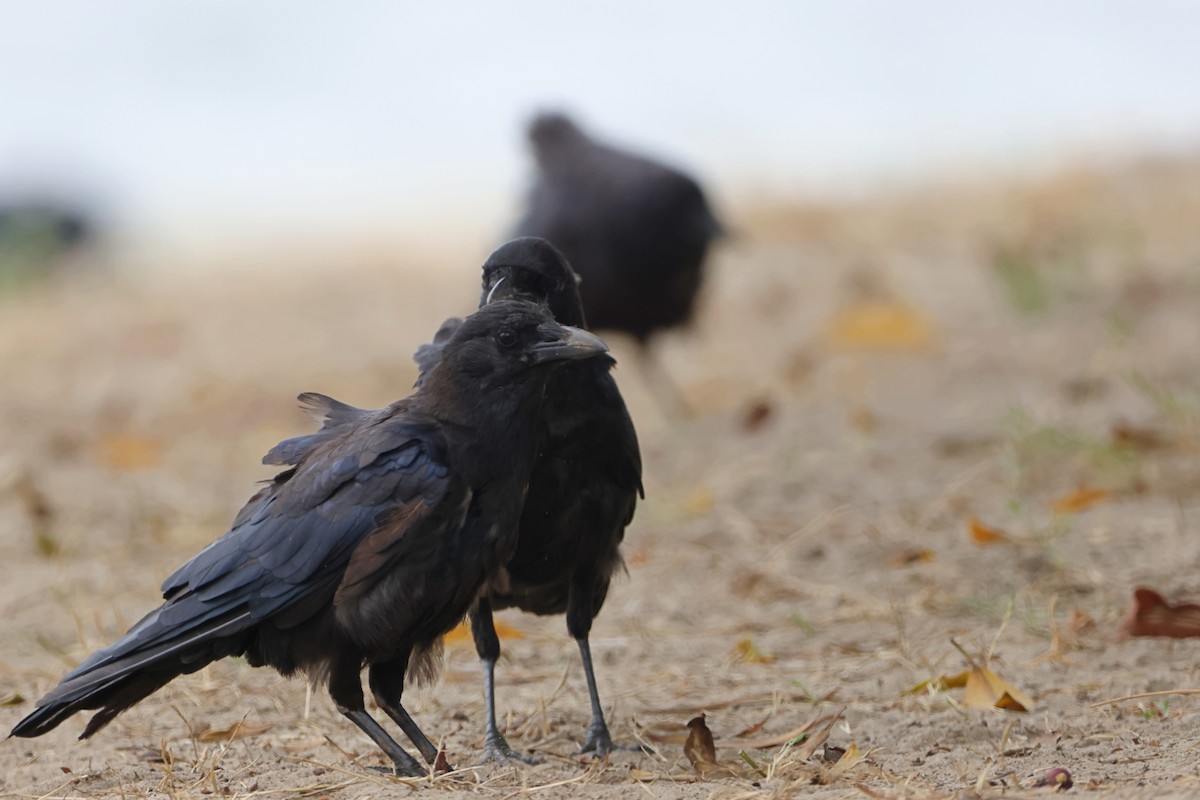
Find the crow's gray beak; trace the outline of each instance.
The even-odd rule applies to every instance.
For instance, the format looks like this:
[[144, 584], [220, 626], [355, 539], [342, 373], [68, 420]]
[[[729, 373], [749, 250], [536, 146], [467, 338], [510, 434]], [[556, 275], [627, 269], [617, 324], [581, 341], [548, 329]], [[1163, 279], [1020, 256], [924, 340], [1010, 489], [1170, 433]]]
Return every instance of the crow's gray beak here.
[[[555, 340], [538, 342], [531, 350], [531, 360], [536, 364], [559, 360], [576, 360], [592, 357], [607, 352], [609, 348], [600, 338], [587, 331], [575, 327], [556, 325], [541, 325], [538, 330], [545, 336], [555, 336]], [[565, 332], [565, 337], [558, 332]]]

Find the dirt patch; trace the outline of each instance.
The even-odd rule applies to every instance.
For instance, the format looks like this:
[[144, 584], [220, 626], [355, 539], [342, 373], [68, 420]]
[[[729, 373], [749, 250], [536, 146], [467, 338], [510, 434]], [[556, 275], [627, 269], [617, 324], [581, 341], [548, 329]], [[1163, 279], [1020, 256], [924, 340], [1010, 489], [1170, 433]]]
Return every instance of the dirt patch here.
[[[668, 419], [650, 397], [628, 343], [615, 340], [619, 376], [644, 440], [647, 498], [627, 536], [628, 578], [617, 582], [594, 631], [599, 680], [616, 738], [654, 745], [654, 753], [619, 752], [601, 766], [575, 757], [588, 716], [578, 655], [561, 620], [501, 614], [511, 628], [498, 674], [502, 721], [511, 743], [544, 759], [537, 767], [470, 766], [482, 744], [482, 698], [470, 643], [450, 643], [444, 682], [412, 698], [411, 711], [463, 770], [431, 781], [400, 781], [384, 773], [381, 755], [333, 710], [324, 693], [232, 659], [173, 683], [84, 744], [75, 718], [45, 738], [0, 744], [0, 793], [25, 797], [408, 797], [418, 790], [443, 796], [560, 797], [956, 796], [1043, 793], [1032, 784], [1050, 767], [1068, 767], [1077, 788], [1127, 798], [1192, 796], [1200, 783], [1200, 698], [1168, 695], [1095, 706], [1111, 697], [1199, 686], [1195, 642], [1117, 638], [1135, 586], [1150, 585], [1172, 598], [1200, 598], [1197, 332], [1200, 328], [1200, 163], [1182, 162], [1075, 172], [1029, 185], [957, 187], [841, 205], [745, 210], [745, 237], [719, 254], [697, 330], [664, 341], [659, 357], [700, 413], [688, 420]], [[291, 398], [308, 389], [375, 406], [406, 394], [415, 374], [408, 355], [447, 315], [470, 310], [479, 255], [465, 260], [190, 282], [128, 280], [44, 288], [0, 305], [0, 437], [0, 639], [0, 725], [12, 726], [74, 662], [114, 638], [155, 603], [159, 581], [221, 531], [267, 470], [257, 460], [277, 440], [309, 429]], [[969, 666], [954, 643], [1032, 698], [1028, 713], [967, 708], [962, 689], [909, 689]], [[754, 747], [840, 709], [827, 744], [867, 754], [860, 764], [840, 770], [801, 742]], [[682, 751], [687, 721], [703, 711], [731, 776], [696, 777]], [[205, 740], [241, 721], [258, 732], [229, 742]], [[982, 544], [971, 537], [972, 518], [1004, 539]]]

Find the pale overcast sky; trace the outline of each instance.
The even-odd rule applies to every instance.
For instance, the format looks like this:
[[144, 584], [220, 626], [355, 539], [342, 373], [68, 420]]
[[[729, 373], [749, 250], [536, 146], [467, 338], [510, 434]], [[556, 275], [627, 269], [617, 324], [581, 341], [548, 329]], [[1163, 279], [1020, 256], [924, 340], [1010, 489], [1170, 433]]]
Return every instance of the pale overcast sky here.
[[1109, 142], [1180, 146], [1200, 139], [1200, 3], [1186, 2], [888, 0], [807, 2], [664, 0], [656, 2], [298, 2], [115, 0], [41, 1], [0, 5], [0, 194], [48, 178], [81, 186], [114, 202], [117, 216], [133, 227], [234, 221], [297, 224], [440, 214], [455, 210], [507, 220], [525, 174], [521, 121], [534, 108], [561, 104], [599, 132], [671, 157], [720, 185], [835, 186], [846, 178], [908, 174], [952, 159], [1018, 163], [1027, 156]]

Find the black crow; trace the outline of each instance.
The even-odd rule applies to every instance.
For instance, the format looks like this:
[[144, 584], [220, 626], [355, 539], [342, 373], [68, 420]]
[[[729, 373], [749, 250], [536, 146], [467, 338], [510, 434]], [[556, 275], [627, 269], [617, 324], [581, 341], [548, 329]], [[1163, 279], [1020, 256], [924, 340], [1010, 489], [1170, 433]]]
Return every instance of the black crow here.
[[[689, 323], [703, 276], [703, 265], [712, 241], [724, 232], [695, 179], [658, 162], [594, 140], [562, 113], [545, 113], [534, 118], [527, 131], [538, 168], [525, 215], [517, 225], [517, 234], [546, 238], [562, 252], [583, 281], [578, 290], [592, 330], [615, 330], [631, 334], [644, 349], [654, 332]], [[650, 375], [652, 379], [666, 379], [665, 375]]]
[[406, 673], [428, 677], [435, 668], [442, 635], [456, 625], [514, 552], [520, 510], [535, 455], [542, 401], [551, 365], [601, 354], [607, 347], [590, 333], [556, 324], [546, 310], [516, 300], [491, 306], [466, 319], [445, 344], [441, 358], [415, 394], [379, 411], [363, 411], [316, 394], [301, 395], [302, 402], [325, 421], [319, 432], [281, 442], [263, 459], [266, 464], [291, 465], [251, 498], [228, 531], [164, 582], [164, 604], [141, 620], [116, 644], [91, 656], [38, 702], [38, 708], [15, 726], [12, 735], [30, 737], [45, 733], [79, 710], [97, 710], [80, 738], [89, 737], [123, 711], [175, 678], [225, 656], [242, 655], [254, 666], [270, 665], [286, 676], [298, 672], [325, 682], [337, 708], [380, 746], [401, 774], [422, 775], [423, 769], [365, 710], [359, 671], [369, 666], [369, 685], [378, 703], [432, 763], [439, 754], [400, 704]]
[[[472, 611], [472, 629], [477, 651], [485, 667], [486, 729], [486, 757], [501, 760], [517, 757], [496, 727], [493, 672], [501, 649], [492, 618], [492, 610], [514, 607], [540, 615], [566, 614], [568, 631], [578, 642], [587, 681], [591, 707], [591, 720], [582, 751], [602, 756], [614, 748], [599, 699], [588, 639], [592, 622], [604, 603], [612, 574], [623, 565], [618, 549], [642, 491], [640, 454], [634, 427], [610, 371], [614, 360], [606, 356], [565, 366], [549, 377], [543, 413], [542, 445], [533, 469], [521, 518], [516, 552], [506, 565], [507, 583], [494, 582]], [[511, 241], [494, 252], [484, 264], [482, 305], [515, 299], [545, 303], [560, 323], [580, 327], [586, 324], [575, 275], [562, 254], [542, 238], [526, 237]], [[448, 319], [431, 345], [422, 346], [416, 357], [423, 374], [437, 363], [438, 354], [460, 321]]]

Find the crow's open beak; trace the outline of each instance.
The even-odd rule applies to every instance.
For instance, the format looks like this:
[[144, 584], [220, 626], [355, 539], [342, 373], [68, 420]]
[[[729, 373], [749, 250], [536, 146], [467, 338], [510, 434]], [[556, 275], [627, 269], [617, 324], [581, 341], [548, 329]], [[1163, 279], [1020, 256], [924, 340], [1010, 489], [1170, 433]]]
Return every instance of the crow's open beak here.
[[554, 324], [539, 326], [539, 332], [546, 338], [555, 337], [551, 340], [539, 342], [531, 348], [531, 360], [536, 364], [559, 360], [577, 360], [591, 357], [607, 352], [609, 348], [600, 338], [589, 332], [575, 327]]

